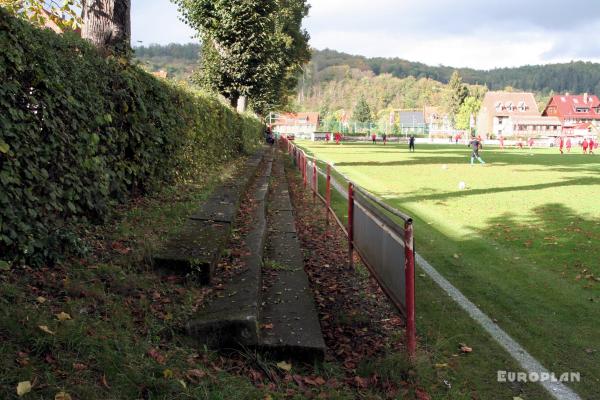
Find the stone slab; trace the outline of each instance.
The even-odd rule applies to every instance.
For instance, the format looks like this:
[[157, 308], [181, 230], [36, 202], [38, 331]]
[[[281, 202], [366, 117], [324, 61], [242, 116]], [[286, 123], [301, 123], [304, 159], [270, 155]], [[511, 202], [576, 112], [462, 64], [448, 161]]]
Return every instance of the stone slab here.
[[241, 240], [245, 242], [250, 252], [242, 259], [245, 269], [224, 285], [224, 289], [190, 320], [186, 326], [187, 332], [201, 344], [221, 348], [226, 347], [257, 346], [259, 332], [258, 323], [260, 303], [259, 296], [262, 283], [261, 274], [267, 227], [266, 214], [266, 196], [269, 186], [269, 176], [258, 176], [252, 192], [252, 196], [257, 205], [253, 211], [253, 222], [252, 228]]
[[166, 270], [197, 278], [201, 284], [209, 284], [213, 272], [223, 250], [227, 244], [231, 231], [231, 224], [219, 222], [188, 220], [180, 231], [171, 238], [153, 257], [153, 261], [156, 268]]

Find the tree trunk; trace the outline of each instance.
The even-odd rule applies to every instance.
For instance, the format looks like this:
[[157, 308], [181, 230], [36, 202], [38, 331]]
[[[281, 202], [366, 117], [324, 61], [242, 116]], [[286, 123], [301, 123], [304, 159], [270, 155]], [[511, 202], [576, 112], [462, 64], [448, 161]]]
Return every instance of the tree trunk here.
[[244, 113], [246, 110], [247, 104], [247, 100], [246, 96], [240, 96], [237, 101], [237, 105], [236, 108], [238, 113]]
[[98, 48], [108, 53], [115, 52], [120, 53], [127, 52], [130, 47], [131, 27], [130, 12], [131, 14], [131, 0], [84, 0], [82, 6], [83, 27], [82, 28], [82, 37], [90, 41]]

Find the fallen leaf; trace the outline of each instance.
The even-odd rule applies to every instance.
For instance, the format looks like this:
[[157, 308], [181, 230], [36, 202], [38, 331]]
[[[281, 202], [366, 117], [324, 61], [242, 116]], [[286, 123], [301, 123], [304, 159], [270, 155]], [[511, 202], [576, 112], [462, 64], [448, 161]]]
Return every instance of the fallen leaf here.
[[87, 366], [85, 364], [81, 363], [73, 363], [73, 368], [76, 370], [81, 371], [87, 369]]
[[44, 332], [49, 334], [51, 335], [55, 335], [55, 332], [51, 331], [48, 327], [49, 326], [43, 325], [38, 326], [38, 328]]
[[470, 353], [474, 350], [472, 348], [467, 346], [464, 344], [460, 344], [460, 348], [461, 352], [466, 353]]
[[123, 245], [121, 242], [116, 241], [112, 243], [112, 249], [119, 253], [124, 255], [129, 253], [131, 250], [131, 249]]
[[321, 377], [317, 377], [316, 379], [315, 377], [315, 383], [320, 386], [324, 385], [326, 383], [325, 379]]
[[63, 321], [70, 320], [72, 319], [70, 315], [68, 313], [62, 312], [58, 314], [56, 314], [56, 316], [59, 321]]
[[292, 369], [292, 365], [284, 361], [281, 361], [276, 364], [277, 367], [284, 371], [288, 372]]
[[185, 375], [188, 379], [189, 380], [194, 383], [200, 383], [200, 381], [208, 374], [204, 371], [199, 369], [192, 369], [187, 371]]
[[147, 355], [151, 357], [153, 359], [158, 363], [160, 364], [164, 364], [165, 362], [166, 361], [164, 356], [159, 353], [157, 349], [152, 348], [148, 350]]
[[274, 326], [273, 323], [268, 323], [270, 324], [261, 324], [261, 326], [259, 326], [263, 329], [267, 329], [268, 330], [273, 329]]
[[440, 368], [445, 368], [449, 367], [448, 363], [440, 363], [433, 365], [436, 367], [434, 368], [442, 369]]
[[354, 379], [356, 385], [360, 388], [367, 388], [368, 386], [368, 379], [360, 377], [361, 376], [355, 376]]
[[178, 381], [183, 388], [186, 389], [187, 389], [187, 385], [186, 384], [183, 380], [179, 379]]
[[106, 376], [107, 375], [103, 374], [100, 380], [101, 383], [105, 388], [110, 389], [110, 387], [107, 381]]
[[19, 397], [23, 396], [31, 391], [32, 387], [31, 382], [29, 381], [22, 381], [24, 382], [19, 382], [16, 389], [17, 394]]
[[41, 296], [40, 296], [36, 298], [36, 301], [41, 304], [45, 303], [48, 300], [45, 297]]
[[265, 395], [264, 400], [273, 400], [272, 396], [270, 394], [266, 394], [268, 395]]
[[173, 371], [169, 369], [165, 369], [163, 372], [163, 376], [165, 379], [169, 379], [173, 377]]
[[428, 394], [427, 392], [420, 388], [417, 388], [415, 392], [417, 400], [430, 400], [431, 398]]
[[513, 397], [513, 400], [524, 400], [520, 397]]
[[60, 392], [55, 395], [55, 400], [72, 400], [71, 396], [68, 393], [64, 392]]
[[460, 258], [461, 257], [457, 254], [455, 254], [452, 256], [456, 259]]

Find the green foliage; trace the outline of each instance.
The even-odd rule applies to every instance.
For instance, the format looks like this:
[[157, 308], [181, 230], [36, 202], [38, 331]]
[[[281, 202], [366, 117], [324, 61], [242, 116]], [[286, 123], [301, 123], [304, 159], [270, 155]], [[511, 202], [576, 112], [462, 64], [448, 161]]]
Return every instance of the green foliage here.
[[465, 100], [461, 106], [455, 118], [455, 126], [457, 129], [466, 130], [470, 128], [470, 119], [472, 114], [475, 119], [481, 107], [482, 102], [481, 100], [471, 96], [468, 96]]
[[369, 58], [342, 53], [334, 50], [314, 50], [312, 58], [314, 63], [318, 66], [317, 70], [321, 71], [330, 67], [343, 65], [363, 71], [371, 72], [375, 75], [390, 74], [395, 77], [402, 78], [413, 77], [417, 79], [428, 78], [444, 83], [449, 82], [453, 72], [458, 71], [466, 84], [486, 85], [491, 90], [501, 90], [507, 86], [511, 86], [520, 90], [533, 91], [547, 94], [552, 91], [559, 93], [563, 92], [578, 93], [590, 92], [600, 93], [600, 64], [580, 61], [558, 64], [525, 66], [514, 68], [500, 68], [487, 71], [464, 68], [458, 69], [446, 66], [429, 66], [425, 64], [397, 58]]
[[361, 95], [354, 109], [353, 114], [353, 119], [359, 122], [372, 122], [372, 115], [370, 107], [366, 100], [364, 96]]
[[36, 264], [55, 259], [78, 244], [75, 226], [93, 221], [103, 221], [116, 204], [134, 196], [152, 191], [165, 182], [186, 179], [195, 174], [201, 174], [213, 164], [236, 156], [252, 147], [260, 138], [262, 126], [256, 119], [239, 115], [215, 100], [166, 83], [119, 59], [104, 59], [90, 44], [72, 35], [59, 36], [48, 30], [39, 30], [0, 11], [0, 82], [0, 200], [0, 253], [3, 259], [22, 259]]
[[459, 73], [456, 70], [452, 75], [450, 80], [448, 84], [449, 85], [449, 89], [448, 108], [451, 118], [455, 119], [463, 103], [469, 94], [469, 90], [463, 83]]
[[81, 26], [82, 22], [78, 12], [81, 6], [81, 0], [65, 0], [61, 1], [51, 0], [0, 0], [0, 6], [13, 15], [26, 19], [38, 26], [43, 27], [49, 18], [62, 29], [65, 30], [75, 29]]
[[173, 0], [178, 6], [188, 24], [198, 30], [202, 43], [202, 58], [200, 66], [199, 82], [205, 87], [224, 95], [234, 106], [240, 96], [248, 96], [254, 109], [261, 114], [275, 107], [284, 106], [288, 95], [296, 86], [298, 73], [302, 65], [309, 60], [308, 35], [302, 28], [302, 20], [308, 13], [308, 6], [304, 0]]
[[175, 43], [171, 43], [166, 45], [152, 44], [145, 46], [139, 46], [134, 48], [136, 58], [145, 59], [159, 57], [164, 57], [189, 60], [196, 62], [199, 60], [200, 50], [200, 45], [196, 43], [189, 43], [183, 44]]

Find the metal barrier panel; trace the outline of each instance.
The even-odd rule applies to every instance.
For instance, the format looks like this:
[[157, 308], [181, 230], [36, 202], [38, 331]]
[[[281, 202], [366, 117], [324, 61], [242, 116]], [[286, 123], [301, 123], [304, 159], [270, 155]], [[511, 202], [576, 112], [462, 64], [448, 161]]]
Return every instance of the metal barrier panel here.
[[404, 238], [404, 233], [399, 229], [398, 224], [390, 223], [390, 220], [365, 197], [359, 192], [355, 192], [353, 216], [354, 230], [354, 246], [382, 288], [399, 309], [404, 313], [406, 309], [405, 251]]

